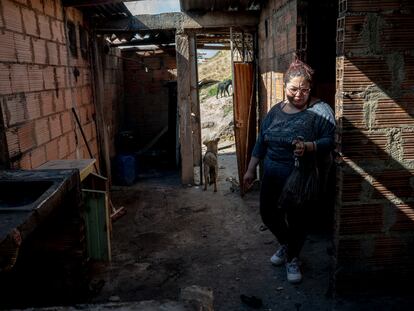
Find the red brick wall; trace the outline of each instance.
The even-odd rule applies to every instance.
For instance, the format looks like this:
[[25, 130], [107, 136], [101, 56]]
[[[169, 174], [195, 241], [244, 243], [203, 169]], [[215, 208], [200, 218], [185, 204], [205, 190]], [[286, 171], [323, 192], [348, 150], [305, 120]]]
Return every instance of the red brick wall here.
[[271, 0], [266, 3], [261, 13], [259, 27], [259, 67], [261, 79], [260, 84], [260, 113], [262, 118], [270, 108], [284, 97], [283, 84], [283, 74], [286, 70], [296, 50], [296, 42], [297, 38], [296, 34], [298, 17], [297, 16], [297, 0]]
[[165, 53], [151, 54], [146, 56], [137, 54], [132, 52], [123, 52], [124, 60], [125, 109], [125, 129], [131, 130], [135, 132], [137, 136], [137, 141], [140, 148], [152, 140], [168, 123], [168, 101], [169, 103], [167, 81], [176, 81], [176, 56]]
[[[400, 281], [414, 274], [414, 247], [414, 185], [413, 146], [414, 121], [413, 116], [414, 86], [414, 18], [413, 14], [414, 4], [406, 2], [349, 0], [340, 2], [340, 13], [337, 26], [337, 82], [336, 113], [338, 121], [338, 140], [345, 158], [345, 165], [338, 169], [337, 180], [337, 204], [336, 208], [337, 228], [336, 236], [337, 256], [336, 278], [337, 288], [360, 285], [363, 280], [385, 285], [384, 278], [393, 277]], [[396, 282], [388, 282], [393, 286]]]
[[[49, 160], [62, 159], [89, 158], [86, 146], [74, 121], [71, 108], [75, 107], [95, 158], [98, 154], [91, 85], [90, 62], [82, 58], [79, 48], [79, 34], [77, 34], [78, 57], [74, 58], [68, 53], [63, 9], [60, 1], [46, 0], [17, 1], [9, 0], [0, 0], [0, 101], [7, 146], [1, 146], [8, 154], [10, 167], [28, 169], [35, 168]], [[77, 25], [84, 25], [83, 17], [80, 11], [71, 8], [66, 10], [67, 19]], [[76, 66], [80, 76], [75, 79], [73, 73]]]

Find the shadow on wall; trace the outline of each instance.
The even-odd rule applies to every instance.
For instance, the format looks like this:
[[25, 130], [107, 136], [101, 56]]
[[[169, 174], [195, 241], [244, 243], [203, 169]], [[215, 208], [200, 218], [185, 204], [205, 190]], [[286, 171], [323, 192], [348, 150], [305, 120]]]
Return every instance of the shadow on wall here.
[[[337, 226], [337, 252], [336, 283], [337, 289], [355, 290], [355, 279], [358, 278], [357, 286], [364, 288], [377, 288], [404, 287], [414, 275], [414, 267], [412, 263], [414, 256], [414, 179], [413, 175], [414, 145], [414, 129], [412, 101], [414, 97], [414, 93], [411, 86], [414, 76], [410, 68], [414, 62], [414, 57], [391, 51], [385, 55], [385, 61], [380, 61], [372, 55], [341, 59], [337, 67], [345, 72], [342, 84], [342, 107], [337, 107], [339, 136], [345, 165], [338, 170], [338, 186], [336, 215], [338, 220]], [[398, 280], [398, 282], [388, 282], [387, 279]]]

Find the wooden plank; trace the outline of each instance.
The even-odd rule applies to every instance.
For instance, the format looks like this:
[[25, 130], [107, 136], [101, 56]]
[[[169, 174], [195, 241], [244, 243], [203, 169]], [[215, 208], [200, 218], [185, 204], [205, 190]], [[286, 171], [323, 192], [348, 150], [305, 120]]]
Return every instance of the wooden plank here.
[[176, 33], [176, 44], [177, 76], [177, 96], [179, 115], [180, 134], [181, 168], [181, 180], [183, 184], [194, 184], [194, 173], [193, 169], [194, 165], [193, 156], [192, 130], [191, 115], [191, 104], [190, 100], [191, 96], [190, 84], [189, 43], [188, 35], [183, 33]]
[[187, 14], [182, 12], [154, 14], [138, 15], [131, 17], [118, 20], [106, 21], [95, 28], [98, 33], [135, 32], [153, 30], [175, 30], [213, 28], [227, 28], [232, 27], [243, 28], [256, 27], [259, 22], [259, 12], [250, 11], [246, 12], [229, 11], [227, 12], [218, 12], [190, 13]]
[[[235, 132], [236, 150], [238, 166], [239, 182], [241, 195], [244, 195], [243, 182], [243, 177], [246, 171], [249, 162], [255, 135], [256, 124], [256, 109], [254, 91], [254, 68], [253, 63], [249, 63], [235, 62], [234, 65], [234, 116]], [[251, 135], [253, 130], [254, 136]]]
[[110, 154], [109, 139], [106, 124], [110, 124], [110, 122], [105, 122], [104, 115], [105, 117], [104, 110], [104, 75], [101, 54], [100, 51], [103, 50], [99, 48], [103, 45], [102, 39], [94, 38], [92, 52], [94, 70], [93, 71], [93, 86], [94, 98], [96, 110], [96, 121], [97, 137], [99, 142], [98, 147], [99, 147], [100, 163], [102, 163], [101, 167], [104, 166], [104, 171], [100, 172], [108, 178], [109, 185], [111, 185], [112, 180], [111, 175], [111, 167]]
[[81, 181], [85, 179], [89, 174], [93, 172], [96, 159], [80, 159], [76, 160], [52, 160], [47, 162], [36, 168], [37, 170], [48, 169], [77, 169], [79, 170], [80, 178]]
[[86, 235], [88, 255], [91, 259], [107, 261], [111, 261], [111, 253], [109, 225], [110, 224], [108, 206], [108, 196], [106, 191], [101, 191], [85, 189], [82, 189], [82, 194], [85, 207], [84, 211], [84, 215], [86, 231]]

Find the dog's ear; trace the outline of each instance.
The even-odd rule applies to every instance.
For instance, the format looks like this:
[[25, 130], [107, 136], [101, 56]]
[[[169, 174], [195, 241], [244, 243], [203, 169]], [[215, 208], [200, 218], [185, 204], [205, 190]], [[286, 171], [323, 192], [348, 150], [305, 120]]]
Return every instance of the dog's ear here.
[[208, 146], [209, 141], [205, 140], [204, 142], [203, 140], [203, 144], [206, 146]]
[[216, 138], [215, 141], [217, 144], [219, 142], [220, 138]]

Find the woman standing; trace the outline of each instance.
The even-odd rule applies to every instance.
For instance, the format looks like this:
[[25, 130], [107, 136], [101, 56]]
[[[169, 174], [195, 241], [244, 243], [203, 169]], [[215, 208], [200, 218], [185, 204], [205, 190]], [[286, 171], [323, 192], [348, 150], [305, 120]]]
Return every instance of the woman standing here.
[[272, 107], [263, 121], [261, 127], [244, 180], [247, 187], [251, 184], [254, 178], [257, 164], [263, 158], [264, 166], [260, 196], [260, 211], [263, 222], [276, 237], [281, 246], [270, 259], [272, 264], [279, 265], [286, 263], [287, 278], [289, 282], [296, 283], [302, 281], [302, 275], [299, 264], [299, 255], [305, 240], [307, 213], [311, 212], [312, 207], [305, 203], [303, 207], [279, 208], [278, 201], [285, 183], [294, 168], [294, 157], [300, 157], [302, 161], [306, 161], [329, 154], [334, 148], [335, 119], [332, 110], [328, 104], [310, 96], [312, 82], [313, 70], [305, 63], [297, 59], [291, 63], [284, 77], [286, 99]]

